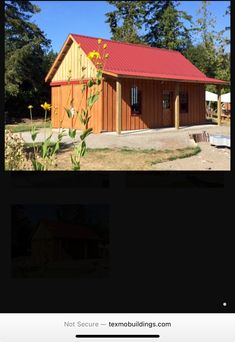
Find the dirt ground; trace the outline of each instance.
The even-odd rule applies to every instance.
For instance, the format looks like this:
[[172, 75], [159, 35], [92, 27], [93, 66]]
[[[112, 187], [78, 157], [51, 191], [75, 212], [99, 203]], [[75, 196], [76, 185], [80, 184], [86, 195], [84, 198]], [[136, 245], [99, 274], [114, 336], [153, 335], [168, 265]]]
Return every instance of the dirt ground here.
[[[114, 132], [110, 133], [92, 134], [87, 138], [87, 145], [90, 150], [88, 154], [81, 160], [81, 170], [183, 170], [230, 170], [230, 149], [226, 147], [222, 148], [211, 146], [209, 142], [201, 142], [197, 144], [189, 136], [193, 134], [206, 132], [210, 134], [222, 134], [230, 137], [230, 127], [226, 125], [219, 126], [218, 125], [206, 125], [186, 127], [181, 127], [178, 131], [173, 128], [161, 129], [154, 129], [141, 131], [123, 132], [120, 136]], [[71, 162], [70, 158], [71, 146], [71, 139], [66, 135], [63, 140], [65, 147], [59, 154], [56, 170], [71, 170]], [[198, 145], [202, 151], [196, 155], [181, 159], [175, 159], [173, 153], [178, 153], [176, 149], [195, 149]], [[20, 133], [25, 142], [31, 143], [31, 137], [29, 132]], [[39, 130], [38, 140], [43, 139], [44, 135], [43, 130]], [[56, 141], [57, 131], [53, 129], [53, 137]], [[79, 142], [79, 131], [75, 141]], [[130, 150], [136, 150], [132, 153]]]
[[[199, 152], [195, 146], [190, 148], [158, 151], [156, 150], [141, 150], [117, 149], [89, 150], [85, 156], [81, 160], [81, 171], [90, 170], [154, 170], [157, 164], [163, 161], [171, 159], [182, 158], [187, 155], [192, 155]], [[71, 149], [62, 152], [57, 159], [57, 165], [56, 169], [71, 170], [71, 164], [70, 157]]]
[[224, 148], [212, 146], [207, 142], [202, 142], [197, 144], [201, 149], [200, 153], [194, 156], [187, 158], [164, 162], [160, 164], [156, 164], [154, 168], [156, 170], [204, 170], [206, 171], [211, 170], [221, 170], [228, 171], [231, 169], [230, 160], [230, 149], [226, 147]]

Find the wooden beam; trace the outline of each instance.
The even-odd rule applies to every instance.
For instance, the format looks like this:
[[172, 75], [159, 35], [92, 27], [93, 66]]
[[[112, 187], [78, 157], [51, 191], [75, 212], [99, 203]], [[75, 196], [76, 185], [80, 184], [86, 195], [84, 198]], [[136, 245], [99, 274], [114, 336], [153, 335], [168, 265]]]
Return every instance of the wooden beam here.
[[221, 87], [219, 84], [217, 87], [218, 94], [217, 107], [217, 123], [220, 127], [221, 123], [221, 114], [222, 110], [221, 101]]
[[175, 128], [178, 129], [179, 129], [180, 117], [179, 119], [180, 113], [180, 109], [179, 92], [179, 85], [180, 84], [176, 83], [175, 88]]
[[117, 74], [110, 72], [104, 70], [103, 73], [105, 75], [111, 76], [116, 78], [119, 76]]
[[116, 83], [116, 132], [119, 134], [121, 134], [121, 122], [122, 108], [121, 104], [122, 100], [122, 89], [120, 80], [117, 80]]
[[[113, 74], [109, 72], [104, 71], [104, 74], [109, 74], [112, 76], [114, 76], [120, 78], [138, 79], [145, 80], [153, 80], [171, 82], [187, 83], [191, 83], [195, 84], [195, 83], [199, 84], [203, 84], [207, 85], [209, 84], [213, 84], [217, 85], [219, 83], [213, 83], [213, 81], [209, 82], [193, 80], [182, 80], [175, 78], [168, 78], [156, 77], [138, 76], [129, 75]], [[228, 81], [221, 81], [221, 84], [226, 85], [230, 85], [230, 82]]]

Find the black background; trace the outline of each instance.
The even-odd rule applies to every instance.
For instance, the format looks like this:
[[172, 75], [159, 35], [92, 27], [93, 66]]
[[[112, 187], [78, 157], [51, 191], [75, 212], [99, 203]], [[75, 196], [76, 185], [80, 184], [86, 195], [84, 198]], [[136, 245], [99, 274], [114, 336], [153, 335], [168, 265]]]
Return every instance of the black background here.
[[[234, 192], [230, 181], [232, 173], [159, 173], [155, 173], [155, 182], [153, 182], [153, 173], [149, 174], [152, 188], [142, 187], [148, 178], [148, 173], [137, 173], [133, 176], [129, 173], [75, 173], [77, 180], [72, 187], [66, 187], [66, 179], [71, 179], [71, 173], [48, 173], [43, 176], [43, 186], [40, 172], [15, 172], [3, 174], [4, 180], [1, 187], [4, 200], [2, 207], [2, 222], [0, 247], [1, 291], [1, 312], [234, 312], [234, 283], [233, 279], [234, 267], [234, 242], [232, 238], [231, 222], [234, 204], [231, 196]], [[68, 204], [110, 204], [111, 273], [109, 278], [97, 279], [12, 279], [10, 273], [10, 226], [10, 205], [19, 203]], [[59, 177], [59, 185], [55, 187], [55, 181]], [[177, 188], [177, 180], [180, 175], [180, 182]], [[223, 302], [228, 302], [227, 306], [223, 307]], [[159, 187], [157, 183], [158, 175], [160, 182]], [[138, 185], [134, 186], [138, 176]], [[91, 179], [96, 180], [96, 187]], [[81, 177], [83, 186], [79, 185]], [[182, 185], [185, 178], [185, 188]]]
[[[233, 238], [234, 196], [233, 172], [75, 172], [36, 173], [32, 172], [4, 172], [3, 157], [2, 153], [1, 182], [0, 272], [0, 312], [105, 312], [117, 313], [122, 312], [177, 312], [200, 313], [234, 312], [234, 242]], [[109, 204], [111, 209], [110, 217], [111, 231], [111, 274], [109, 278], [80, 280], [14, 279], [10, 277], [10, 245], [11, 241], [10, 230], [11, 225], [10, 218], [11, 204], [31, 204], [79, 203], [84, 204]], [[227, 302], [227, 307], [223, 306], [223, 302]], [[3, 132], [3, 116], [1, 122]], [[2, 138], [2, 152], [4, 146]]]

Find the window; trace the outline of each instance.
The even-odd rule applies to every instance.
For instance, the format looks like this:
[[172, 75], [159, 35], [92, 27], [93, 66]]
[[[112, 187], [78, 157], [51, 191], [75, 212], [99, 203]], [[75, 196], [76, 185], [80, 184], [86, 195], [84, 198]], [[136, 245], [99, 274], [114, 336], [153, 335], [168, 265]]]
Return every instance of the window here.
[[134, 115], [141, 114], [141, 96], [140, 91], [139, 91], [137, 86], [135, 86], [131, 88], [131, 114]]
[[180, 93], [180, 113], [188, 113], [188, 94], [186, 93]]
[[164, 92], [163, 95], [163, 110], [166, 110], [171, 108], [171, 97], [170, 92]]

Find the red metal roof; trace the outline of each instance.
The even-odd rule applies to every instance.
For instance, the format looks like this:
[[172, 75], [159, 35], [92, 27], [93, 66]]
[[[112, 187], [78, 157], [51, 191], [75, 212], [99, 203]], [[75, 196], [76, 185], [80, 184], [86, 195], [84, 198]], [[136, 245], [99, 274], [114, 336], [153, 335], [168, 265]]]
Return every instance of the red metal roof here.
[[88, 227], [75, 224], [68, 223], [56, 221], [46, 220], [47, 219], [40, 221], [39, 227], [38, 229], [34, 236], [34, 239], [39, 239], [41, 235], [39, 231], [37, 231], [41, 229], [45, 228], [44, 229], [48, 230], [53, 237], [62, 238], [66, 238], [87, 239], [98, 239], [98, 237], [96, 233]]
[[[116, 74], [122, 76], [127, 76], [165, 79], [187, 81], [193, 81], [202, 83], [219, 84], [227, 83], [218, 79], [209, 78], [205, 75], [180, 53], [176, 51], [151, 47], [143, 45], [132, 44], [102, 39], [101, 50], [104, 44], [107, 44], [107, 48], [104, 52], [109, 54], [104, 70], [104, 71]], [[98, 38], [91, 37], [74, 34], [71, 34], [75, 41], [80, 44], [85, 53], [88, 54], [90, 51], [98, 49]]]

